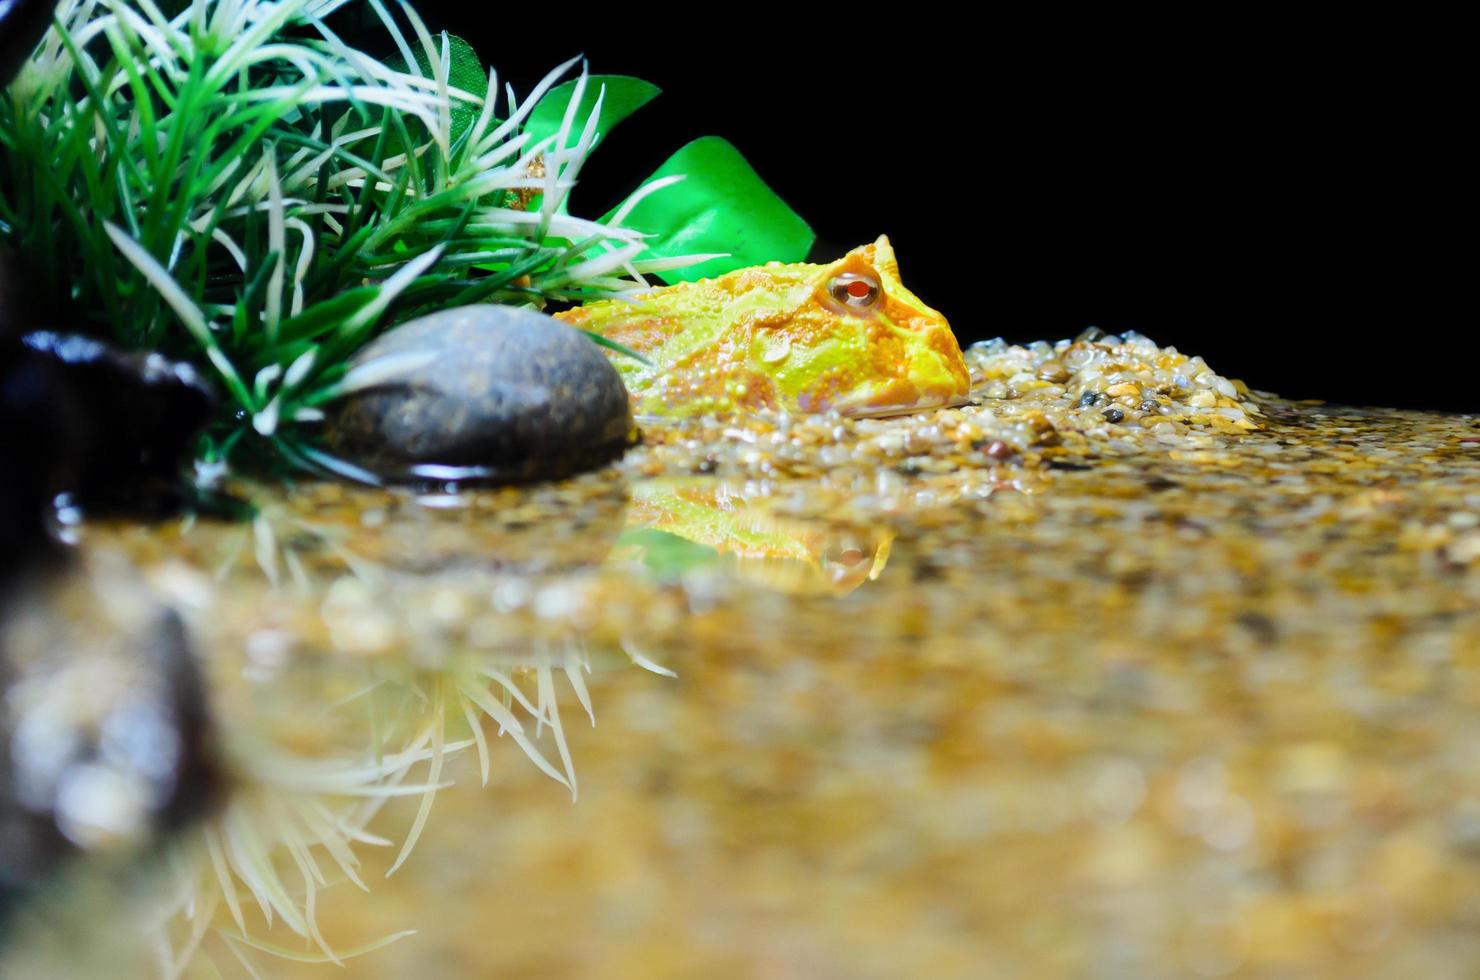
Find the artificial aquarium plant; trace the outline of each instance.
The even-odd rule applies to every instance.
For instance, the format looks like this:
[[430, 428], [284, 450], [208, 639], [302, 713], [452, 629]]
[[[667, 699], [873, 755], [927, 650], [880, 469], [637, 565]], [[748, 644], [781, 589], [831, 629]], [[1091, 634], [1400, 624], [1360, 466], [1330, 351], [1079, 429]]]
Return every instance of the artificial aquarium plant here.
[[[0, 236], [22, 263], [39, 318], [101, 332], [124, 345], [195, 361], [225, 394], [224, 409], [198, 450], [203, 473], [247, 457], [348, 476], [356, 472], [323, 450], [316, 433], [326, 404], [393, 375], [407, 365], [376, 360], [347, 371], [346, 361], [378, 333], [419, 313], [476, 301], [534, 306], [607, 297], [646, 285], [648, 274], [670, 281], [768, 261], [801, 259], [812, 233], [724, 141], [709, 137], [688, 145], [599, 221], [569, 214], [567, 196], [605, 132], [658, 93], [638, 78], [590, 75], [574, 61], [558, 66], [521, 99], [458, 38], [431, 32], [409, 4], [323, 0], [61, 0], [52, 25], [0, 102]], [[375, 21], [379, 46], [351, 44], [340, 18]]]

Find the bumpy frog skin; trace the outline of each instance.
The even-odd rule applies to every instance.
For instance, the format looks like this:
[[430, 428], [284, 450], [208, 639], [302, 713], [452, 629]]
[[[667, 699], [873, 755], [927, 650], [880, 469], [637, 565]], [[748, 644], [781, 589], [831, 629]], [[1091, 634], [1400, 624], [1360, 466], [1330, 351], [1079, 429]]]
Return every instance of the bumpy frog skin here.
[[650, 418], [735, 413], [767, 408], [802, 414], [835, 410], [850, 416], [890, 415], [963, 403], [968, 393], [970, 376], [947, 320], [903, 287], [892, 247], [884, 236], [829, 265], [769, 263], [708, 279], [638, 292], [630, 301], [602, 301], [558, 314], [558, 319], [618, 342], [647, 357], [651, 366], [617, 354], [614, 359], [632, 395], [635, 414]]

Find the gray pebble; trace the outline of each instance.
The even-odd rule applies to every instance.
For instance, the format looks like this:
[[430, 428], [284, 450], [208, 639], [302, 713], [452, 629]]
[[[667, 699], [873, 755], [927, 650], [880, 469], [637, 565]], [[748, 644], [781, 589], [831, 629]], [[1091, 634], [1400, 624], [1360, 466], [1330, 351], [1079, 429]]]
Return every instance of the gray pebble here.
[[558, 478], [599, 466], [621, 455], [634, 433], [628, 395], [617, 371], [586, 335], [540, 312], [493, 305], [471, 305], [420, 317], [387, 332], [355, 356], [351, 368], [389, 357], [407, 357], [407, 366], [384, 383], [346, 396], [330, 419], [329, 440], [334, 450], [390, 481], [517, 482]]

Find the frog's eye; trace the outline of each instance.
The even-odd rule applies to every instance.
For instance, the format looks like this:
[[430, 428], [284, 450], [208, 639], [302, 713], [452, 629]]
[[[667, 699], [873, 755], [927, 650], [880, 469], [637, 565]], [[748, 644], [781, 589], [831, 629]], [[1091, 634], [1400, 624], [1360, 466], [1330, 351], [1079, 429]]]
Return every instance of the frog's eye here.
[[854, 309], [866, 309], [875, 305], [879, 299], [880, 291], [878, 282], [870, 276], [857, 273], [843, 273], [830, 280], [828, 289], [831, 296], [840, 305]]

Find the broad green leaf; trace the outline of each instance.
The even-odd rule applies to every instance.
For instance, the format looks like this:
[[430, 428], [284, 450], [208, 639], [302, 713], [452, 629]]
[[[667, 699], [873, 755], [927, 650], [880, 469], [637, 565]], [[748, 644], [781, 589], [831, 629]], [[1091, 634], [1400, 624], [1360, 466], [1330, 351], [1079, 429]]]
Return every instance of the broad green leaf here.
[[[619, 123], [659, 94], [661, 90], [650, 83], [634, 77], [617, 75], [592, 75], [587, 77], [586, 88], [575, 114], [569, 143], [573, 144], [579, 136], [601, 93], [605, 92], [597, 125], [598, 143]], [[550, 89], [530, 113], [523, 128], [534, 143], [558, 133], [576, 87], [576, 81], [570, 81]]]
[[[459, 36], [448, 34], [449, 71], [448, 86], [482, 98], [487, 98], [488, 71], [470, 44]], [[450, 134], [451, 142], [455, 143], [462, 134], [476, 119], [481, 108], [478, 104], [453, 98], [451, 102], [451, 119]], [[418, 70], [424, 77], [431, 78], [435, 76], [425, 51], [420, 44], [411, 44], [412, 50], [418, 62]], [[404, 59], [398, 55], [386, 59], [385, 64], [393, 70], [403, 72], [408, 71]], [[441, 32], [433, 36], [440, 56]]]
[[[654, 273], [667, 283], [690, 281], [772, 261], [803, 262], [816, 236], [806, 222], [771, 190], [732, 144], [722, 138], [710, 136], [697, 139], [675, 152], [642, 186], [672, 175], [685, 175], [684, 180], [641, 199], [620, 224], [653, 236], [642, 259], [709, 253], [728, 253], [728, 257], [713, 259], [696, 266]], [[600, 220], [608, 224], [621, 209], [620, 205]]]

